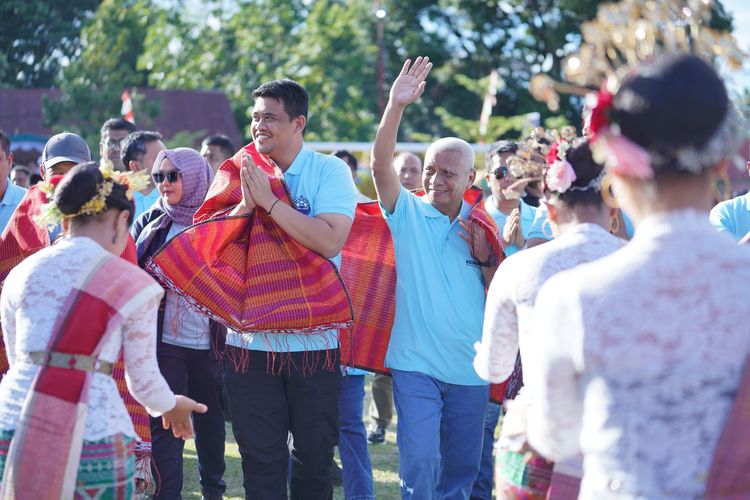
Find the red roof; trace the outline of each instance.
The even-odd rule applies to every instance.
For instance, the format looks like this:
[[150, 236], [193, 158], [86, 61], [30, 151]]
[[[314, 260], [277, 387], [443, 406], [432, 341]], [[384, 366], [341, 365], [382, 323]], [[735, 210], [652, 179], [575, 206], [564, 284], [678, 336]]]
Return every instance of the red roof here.
[[[195, 132], [202, 132], [194, 146], [198, 147], [203, 136], [221, 133], [227, 135], [238, 149], [243, 143], [242, 136], [236, 124], [228, 99], [222, 91], [208, 90], [174, 90], [138, 89], [139, 93], [145, 97], [144, 101], [159, 99], [161, 103], [161, 113], [155, 119], [155, 128], [168, 139], [180, 131]], [[46, 95], [53, 96], [60, 95], [57, 89], [0, 89], [0, 128], [9, 134], [31, 134], [49, 136], [54, 132], [42, 125], [42, 97]], [[138, 110], [135, 109], [137, 126], [140, 130], [146, 125], [138, 122]], [[102, 115], [102, 123], [112, 116]]]

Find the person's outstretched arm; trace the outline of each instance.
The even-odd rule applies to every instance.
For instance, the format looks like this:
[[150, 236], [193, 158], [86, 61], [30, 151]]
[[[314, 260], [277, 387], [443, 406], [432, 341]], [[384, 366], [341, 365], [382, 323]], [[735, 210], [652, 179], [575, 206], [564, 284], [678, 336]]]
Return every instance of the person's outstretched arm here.
[[371, 155], [371, 167], [375, 186], [379, 201], [386, 211], [390, 213], [394, 211], [401, 187], [398, 175], [392, 165], [392, 161], [395, 150], [399, 125], [405, 108], [419, 98], [425, 90], [426, 78], [432, 68], [432, 64], [427, 57], [418, 57], [412, 65], [410, 60], [405, 61], [401, 71], [391, 88], [389, 100], [377, 131]]

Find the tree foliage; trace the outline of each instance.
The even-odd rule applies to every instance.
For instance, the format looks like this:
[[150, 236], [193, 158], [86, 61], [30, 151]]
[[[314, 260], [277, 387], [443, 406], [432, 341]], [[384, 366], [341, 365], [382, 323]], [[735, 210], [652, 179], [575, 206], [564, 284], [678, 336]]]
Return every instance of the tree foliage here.
[[[104, 0], [82, 28], [78, 48], [58, 81], [62, 97], [46, 107], [48, 123], [77, 127], [88, 134], [106, 117], [117, 112], [122, 88], [146, 85], [164, 89], [221, 89], [228, 95], [238, 126], [247, 133], [252, 90], [264, 81], [290, 76], [305, 86], [311, 95], [308, 138], [314, 140], [348, 141], [371, 141], [379, 118], [376, 67], [377, 55], [375, 3], [369, 0], [244, 0], [236, 3], [219, 0], [198, 2], [200, 11], [186, 13], [185, 6], [195, 4], [178, 0]], [[533, 72], [544, 71], [559, 79], [562, 59], [578, 47], [580, 24], [593, 17], [601, 0], [410, 0], [381, 0], [378, 5], [388, 13], [384, 20], [385, 82], [392, 81], [407, 56], [428, 55], [435, 65], [423, 98], [408, 109], [400, 132], [403, 140], [426, 140], [443, 135], [455, 135], [469, 140], [490, 142], [501, 137], [517, 137], [528, 124], [528, 113], [538, 113], [543, 123], [553, 117], [547, 109], [528, 94], [528, 81]], [[490, 71], [497, 69], [502, 81], [485, 136], [478, 133], [478, 121]], [[579, 100], [571, 98], [563, 102], [559, 123], [579, 123]], [[714, 26], [731, 30], [731, 17], [717, 3]]]
[[59, 74], [60, 65], [77, 54], [81, 28], [86, 19], [90, 17], [101, 0], [68, 0], [59, 2], [46, 0], [3, 0], [0, 4], [0, 86], [19, 87], [44, 87], [51, 86]]

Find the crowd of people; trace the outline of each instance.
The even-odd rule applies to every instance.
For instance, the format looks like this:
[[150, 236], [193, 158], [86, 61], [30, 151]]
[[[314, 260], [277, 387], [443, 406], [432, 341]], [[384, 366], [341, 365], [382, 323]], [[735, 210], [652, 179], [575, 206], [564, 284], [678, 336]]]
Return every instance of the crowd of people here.
[[[430, 144], [424, 156], [395, 151], [403, 113], [424, 93], [433, 63], [423, 56], [406, 62], [392, 86], [369, 159], [377, 200], [356, 191], [358, 159], [347, 150], [325, 155], [304, 145], [309, 94], [289, 78], [268, 82], [253, 91], [251, 143], [237, 151], [225, 136], [206, 137], [200, 152], [187, 147], [167, 148], [159, 132], [138, 130], [128, 121], [113, 118], [102, 125], [98, 164], [82, 138], [66, 131], [50, 138], [41, 156], [41, 182], [29, 184], [32, 171], [14, 166], [9, 137], [0, 132], [0, 316], [7, 365], [0, 386], [0, 478], [3, 498], [182, 498], [184, 439], [195, 437], [202, 498], [217, 499], [225, 495], [225, 420], [229, 420], [241, 457], [246, 498], [324, 500], [333, 496], [335, 446], [339, 446], [345, 499], [376, 498], [368, 446], [384, 442], [395, 411], [401, 497], [407, 499], [551, 498], [748, 498], [750, 485], [742, 480], [749, 453], [733, 444], [747, 423], [740, 406], [750, 393], [746, 363], [750, 338], [740, 325], [750, 312], [743, 288], [750, 280], [748, 194], [713, 207], [713, 182], [728, 166], [741, 125], [720, 77], [711, 65], [692, 55], [662, 55], [630, 72], [612, 95], [602, 89], [588, 113], [583, 137], [557, 136], [548, 142], [498, 141], [485, 154], [487, 197], [478, 196], [474, 149], [462, 138], [443, 137]], [[358, 324], [339, 271], [351, 234], [372, 206], [389, 234], [387, 246], [396, 278], [391, 324], [363, 347], [386, 342], [383, 366], [348, 366], [342, 331]], [[374, 371], [369, 432], [363, 420], [367, 370]], [[536, 177], [518, 168], [520, 158], [544, 172]], [[255, 299], [283, 292], [287, 302]], [[137, 424], [144, 407], [150, 419], [143, 430]], [[241, 312], [252, 306], [258, 318], [244, 318]], [[501, 439], [494, 437], [502, 414]]]

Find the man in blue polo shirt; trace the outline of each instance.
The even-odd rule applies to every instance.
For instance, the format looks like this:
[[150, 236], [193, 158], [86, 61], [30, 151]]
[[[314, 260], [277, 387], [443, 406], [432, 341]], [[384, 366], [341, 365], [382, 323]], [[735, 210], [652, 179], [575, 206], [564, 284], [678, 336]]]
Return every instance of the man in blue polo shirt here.
[[[318, 500], [332, 499], [331, 468], [334, 448], [338, 441], [338, 405], [340, 378], [337, 333], [329, 331], [316, 335], [276, 334], [227, 334], [227, 344], [246, 349], [249, 361], [247, 370], [238, 370], [230, 361], [225, 364], [225, 382], [234, 433], [241, 454], [246, 498], [273, 499], [287, 498], [288, 434], [292, 433], [294, 466], [291, 479], [291, 498]], [[295, 207], [281, 203], [271, 190], [267, 175], [253, 165], [248, 155], [241, 171], [243, 200], [229, 215], [247, 214], [257, 207], [264, 209], [279, 227], [301, 244], [340, 265], [340, 253], [352, 225], [357, 198], [357, 192], [348, 166], [339, 158], [314, 152], [304, 146], [303, 135], [307, 123], [308, 93], [293, 80], [284, 79], [263, 84], [254, 91], [251, 131], [255, 146], [260, 153], [268, 155], [282, 170]], [[333, 360], [326, 369], [322, 363], [309, 362], [316, 360]]]
[[10, 149], [11, 143], [9, 138], [4, 132], [0, 130], [0, 234], [4, 229], [16, 208], [23, 198], [27, 190], [20, 187], [11, 182], [9, 177], [13, 164], [13, 154]]
[[[398, 129], [405, 107], [418, 99], [425, 87], [425, 80], [432, 66], [428, 59], [419, 57], [412, 64], [408, 60], [391, 88], [389, 101], [379, 126], [372, 152], [372, 171], [379, 200], [393, 239], [397, 276], [395, 317], [385, 364], [392, 370], [394, 398], [398, 416], [397, 439], [400, 457], [401, 494], [403, 498], [467, 498], [479, 468], [485, 412], [490, 388], [472, 371], [473, 343], [481, 337], [486, 290], [497, 266], [482, 230], [466, 222], [471, 207], [463, 201], [463, 194], [475, 180], [474, 153], [466, 142], [456, 138], [443, 138], [430, 145], [426, 153], [422, 176], [425, 196], [419, 198], [401, 186], [392, 162]], [[474, 241], [471, 250], [467, 241]]]
[[486, 164], [487, 168], [486, 181], [492, 194], [485, 202], [485, 208], [495, 221], [500, 232], [499, 237], [507, 257], [524, 248], [535, 216], [535, 208], [524, 202], [522, 198], [525, 185], [514, 186], [517, 180], [510, 171], [507, 162], [517, 151], [517, 144], [512, 141], [503, 140], [493, 143], [486, 155]]
[[[721, 202], [714, 206], [710, 212], [709, 219], [719, 232], [727, 233], [737, 241], [743, 240], [743, 242], [748, 241], [744, 237], [750, 233], [750, 193], [725, 201]], [[750, 162], [747, 162], [747, 169], [750, 174]]]

